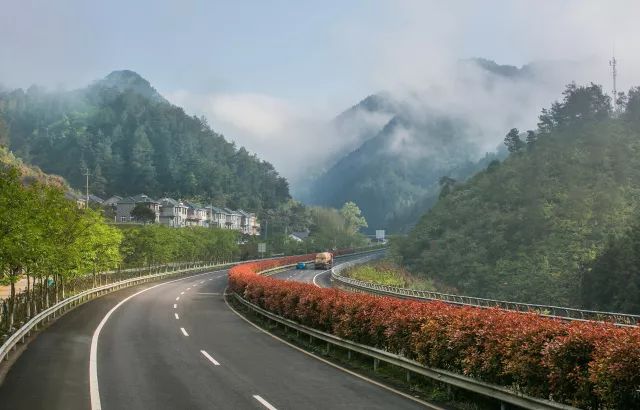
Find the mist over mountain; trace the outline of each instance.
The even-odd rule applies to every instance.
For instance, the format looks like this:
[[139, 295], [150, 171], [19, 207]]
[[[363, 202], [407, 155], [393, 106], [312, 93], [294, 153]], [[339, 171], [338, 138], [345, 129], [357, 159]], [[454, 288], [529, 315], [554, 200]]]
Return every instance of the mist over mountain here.
[[319, 171], [307, 173], [308, 179], [293, 183], [294, 194], [308, 203], [332, 206], [338, 206], [347, 201], [355, 201], [361, 207], [371, 229], [384, 228], [392, 230], [407, 230], [434, 203], [440, 190], [439, 179], [444, 176], [462, 181], [488, 165], [492, 160], [504, 158], [506, 152], [502, 148], [502, 140], [509, 129], [515, 126], [525, 129], [535, 128], [535, 122], [530, 119], [573, 78], [583, 76], [574, 62], [537, 62], [518, 67], [479, 58], [459, 61], [451, 68], [451, 79], [444, 83], [432, 83], [422, 88], [398, 90], [371, 95], [338, 116], [331, 125], [342, 152], [318, 166]]
[[84, 171], [90, 170], [90, 192], [101, 196], [137, 194], [143, 192], [151, 196], [198, 197], [218, 204], [257, 210], [274, 207], [289, 197], [287, 181], [279, 175], [272, 165], [230, 142], [210, 128], [205, 119], [187, 115], [180, 107], [170, 104], [148, 82], [132, 70], [114, 71], [104, 78], [78, 90], [52, 92], [33, 86], [26, 90], [19, 89], [0, 93], [0, 114], [8, 130], [8, 146], [17, 156], [49, 173], [61, 175], [74, 187], [84, 187]]

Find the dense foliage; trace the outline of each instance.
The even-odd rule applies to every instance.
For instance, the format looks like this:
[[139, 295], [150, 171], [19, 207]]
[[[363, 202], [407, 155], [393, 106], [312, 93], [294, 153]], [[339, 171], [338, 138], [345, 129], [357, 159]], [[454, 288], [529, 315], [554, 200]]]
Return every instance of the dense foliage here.
[[570, 404], [582, 408], [638, 408], [640, 403], [636, 388], [640, 383], [640, 330], [636, 328], [621, 328], [601, 323], [557, 321], [532, 314], [469, 307], [457, 307], [439, 302], [418, 302], [319, 288], [308, 284], [282, 281], [256, 275], [260, 271], [306, 259], [309, 255], [240, 265], [230, 269], [230, 290], [265, 309], [299, 323], [347, 339], [402, 355], [428, 366], [456, 372], [492, 383], [514, 388], [526, 394]]
[[[620, 235], [635, 218], [640, 197], [640, 122], [638, 118], [640, 95], [635, 89], [625, 96], [626, 110], [614, 115], [609, 97], [596, 85], [581, 87], [571, 84], [565, 91], [563, 100], [555, 103], [540, 116], [539, 130], [518, 138], [518, 130], [509, 132], [505, 141], [513, 153], [502, 163], [494, 162], [466, 183], [456, 185], [447, 195], [442, 196], [432, 210], [425, 215], [406, 239], [397, 242], [396, 255], [413, 273], [425, 275], [462, 293], [488, 297], [548, 304], [580, 304], [582, 275], [602, 251], [610, 237]], [[599, 269], [600, 284], [615, 286], [607, 277], [610, 271]]]
[[132, 227], [124, 230], [124, 236], [121, 248], [122, 255], [127, 266], [149, 266], [174, 262], [196, 261], [201, 262], [219, 262], [235, 260], [239, 256], [238, 233], [231, 230], [197, 227], [193, 227], [177, 229], [159, 225], [145, 225]]
[[[52, 280], [56, 289], [61, 287], [64, 298], [64, 285], [71, 279], [90, 272], [109, 269], [117, 266], [120, 261], [119, 247], [122, 237], [120, 231], [105, 224], [101, 215], [93, 211], [78, 209], [76, 203], [67, 200], [60, 188], [44, 185], [34, 180], [25, 187], [17, 169], [0, 167], [0, 284], [11, 286], [11, 296], [9, 306], [9, 328], [13, 327], [15, 284], [24, 274], [34, 284], [37, 280], [40, 284]], [[27, 294], [28, 299], [46, 299], [49, 293]], [[48, 304], [48, 300], [38, 300], [40, 307]], [[60, 292], [55, 292], [56, 298]]]
[[182, 109], [167, 102], [143, 79], [131, 71], [118, 71], [83, 89], [70, 92], [46, 92], [36, 87], [0, 93], [0, 117], [5, 118], [1, 125], [9, 131], [3, 133], [0, 126], [0, 144], [8, 142], [10, 149], [27, 162], [41, 167], [45, 172], [61, 175], [74, 187], [84, 187], [83, 174], [88, 167], [90, 174], [92, 193], [101, 196], [146, 194], [153, 196], [199, 197], [204, 200], [210, 200], [220, 206], [228, 206], [256, 211], [277, 206], [289, 197], [288, 184], [269, 163], [262, 161], [242, 148], [238, 149], [221, 135], [213, 132], [205, 120], [186, 115]]

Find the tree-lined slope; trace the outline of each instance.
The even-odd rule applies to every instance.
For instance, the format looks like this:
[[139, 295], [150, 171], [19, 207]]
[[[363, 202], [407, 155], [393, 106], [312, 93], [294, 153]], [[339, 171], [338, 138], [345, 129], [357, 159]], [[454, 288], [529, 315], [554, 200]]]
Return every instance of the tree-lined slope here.
[[640, 91], [631, 89], [623, 112], [614, 116], [610, 100], [598, 86], [578, 87], [570, 85], [565, 92], [563, 101], [555, 103], [540, 116], [539, 130], [524, 143], [519, 137], [510, 143], [512, 154], [502, 163], [495, 162], [467, 182], [456, 186], [427, 213], [397, 250], [404, 263], [414, 272], [426, 275], [438, 282], [466, 294], [522, 301], [561, 304], [581, 304], [581, 282], [611, 237], [622, 234], [636, 217], [640, 195]]
[[69, 92], [46, 92], [36, 87], [0, 93], [0, 113], [8, 130], [8, 147], [27, 162], [38, 166], [46, 172], [61, 175], [74, 187], [84, 186], [83, 169], [88, 168], [91, 174], [92, 192], [98, 195], [130, 195], [142, 192], [152, 196], [171, 195], [189, 197], [198, 196], [219, 204], [256, 210], [274, 207], [289, 197], [288, 184], [270, 164], [227, 141], [223, 136], [212, 131], [205, 120], [187, 115], [182, 109], [169, 103], [139, 75], [131, 71], [117, 71], [85, 88]]

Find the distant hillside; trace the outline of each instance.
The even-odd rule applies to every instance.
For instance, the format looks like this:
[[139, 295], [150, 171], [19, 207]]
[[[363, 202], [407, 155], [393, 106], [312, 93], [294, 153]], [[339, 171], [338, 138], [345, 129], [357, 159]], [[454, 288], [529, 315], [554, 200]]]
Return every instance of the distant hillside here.
[[272, 165], [225, 140], [223, 136], [212, 131], [206, 121], [186, 114], [182, 109], [167, 102], [145, 79], [131, 71], [117, 71], [83, 89], [66, 92], [50, 92], [34, 87], [0, 93], [0, 113], [4, 118], [9, 132], [8, 145], [14, 153], [28, 163], [39, 166], [46, 172], [62, 175], [74, 187], [84, 186], [83, 172], [88, 167], [90, 174], [90, 190], [98, 196], [131, 195], [143, 192], [151, 196], [197, 197], [223, 205], [254, 210], [274, 207], [289, 198], [288, 182], [280, 177]]
[[[637, 225], [640, 200], [640, 90], [631, 90], [625, 112], [613, 116], [610, 98], [604, 94], [599, 86], [585, 87], [568, 86], [563, 99], [541, 114], [538, 132], [529, 136], [526, 144], [523, 135], [510, 141], [512, 154], [501, 163], [494, 162], [467, 182], [456, 186], [427, 212], [405, 240], [397, 246], [396, 253], [412, 272], [429, 277], [444, 286], [469, 295], [548, 304], [603, 306], [640, 306], [640, 299], [635, 303], [585, 303], [580, 293], [610, 295], [605, 300], [623, 296], [616, 292], [632, 282], [631, 276], [615, 269], [604, 269], [608, 262], [602, 260], [593, 272], [590, 268], [611, 239], [625, 233], [628, 226]], [[587, 293], [582, 289], [585, 283], [589, 284]], [[618, 277], [616, 281], [608, 279], [609, 275]]]
[[[369, 96], [337, 117], [334, 122], [336, 131], [343, 138], [344, 152], [328, 163], [325, 171], [303, 184], [307, 189], [296, 188], [296, 195], [308, 203], [338, 207], [347, 201], [356, 201], [369, 223], [369, 230], [384, 228], [391, 231], [407, 231], [436, 200], [440, 191], [439, 180], [443, 175], [462, 181], [488, 165], [492, 160], [505, 158], [505, 151], [492, 152], [500, 142], [500, 134], [488, 135], [478, 121], [485, 108], [480, 101], [471, 114], [450, 110], [438, 100], [437, 93], [422, 93], [416, 91], [398, 95], [383, 92]], [[508, 95], [511, 100], [490, 100], [493, 105], [521, 105], [535, 79], [535, 75], [531, 65], [520, 67], [501, 65], [487, 59], [472, 59], [458, 62], [459, 77], [455, 96], [448, 95], [448, 99], [474, 100], [473, 93]], [[514, 114], [506, 108], [502, 116], [504, 122]]]
[[18, 169], [19, 172], [25, 182], [29, 182], [34, 180], [44, 184], [58, 187], [66, 191], [70, 190], [70, 188], [65, 180], [61, 177], [44, 173], [39, 168], [26, 164], [18, 158], [15, 157], [7, 148], [0, 146], [0, 167], [9, 167]]

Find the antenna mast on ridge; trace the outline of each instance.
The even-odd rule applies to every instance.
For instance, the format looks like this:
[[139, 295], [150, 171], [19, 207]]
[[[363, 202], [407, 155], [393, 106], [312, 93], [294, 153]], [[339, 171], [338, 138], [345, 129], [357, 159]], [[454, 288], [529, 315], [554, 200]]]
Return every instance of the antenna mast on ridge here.
[[615, 52], [613, 52], [612, 57], [613, 58], [609, 61], [609, 65], [610, 65], [612, 69], [613, 90], [613, 99], [614, 109], [617, 111], [618, 106], [617, 101], [618, 97], [617, 90], [617, 61], [615, 57]]

